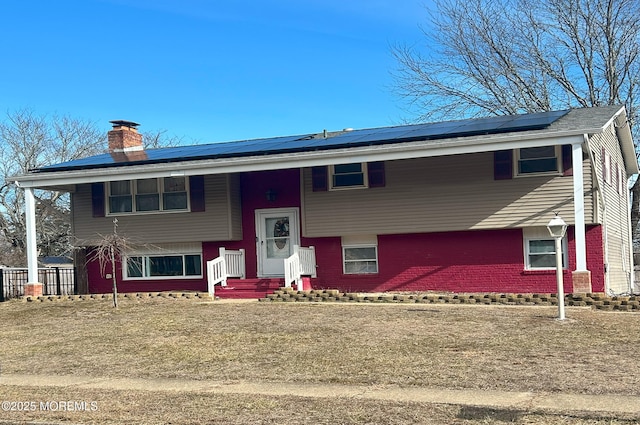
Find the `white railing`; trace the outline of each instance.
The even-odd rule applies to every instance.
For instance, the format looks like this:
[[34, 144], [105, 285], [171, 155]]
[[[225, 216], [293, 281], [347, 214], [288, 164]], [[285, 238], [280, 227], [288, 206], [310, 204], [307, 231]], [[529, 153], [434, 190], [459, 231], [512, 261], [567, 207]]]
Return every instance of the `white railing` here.
[[219, 250], [219, 257], [207, 262], [208, 293], [212, 296], [214, 295], [214, 285], [219, 284], [222, 286], [227, 286], [227, 278], [232, 277], [245, 278], [246, 274], [245, 269], [245, 249], [235, 250], [227, 250], [221, 247]]
[[219, 283], [226, 285], [226, 265], [223, 257], [219, 257], [215, 259], [207, 262], [208, 291], [211, 296], [215, 295], [214, 294], [214, 286]]
[[[235, 250], [227, 250], [224, 248], [220, 248], [220, 257], [223, 257], [225, 260], [227, 271], [227, 277], [232, 277], [244, 279], [246, 277], [245, 260], [245, 249]], [[226, 287], [226, 280], [224, 285]]]
[[307, 248], [294, 245], [294, 253], [288, 258], [284, 260], [285, 283], [285, 287], [291, 287], [292, 283], [297, 284], [297, 290], [303, 290], [303, 285], [302, 276], [317, 277], [316, 272], [316, 265], [315, 248], [312, 246]]

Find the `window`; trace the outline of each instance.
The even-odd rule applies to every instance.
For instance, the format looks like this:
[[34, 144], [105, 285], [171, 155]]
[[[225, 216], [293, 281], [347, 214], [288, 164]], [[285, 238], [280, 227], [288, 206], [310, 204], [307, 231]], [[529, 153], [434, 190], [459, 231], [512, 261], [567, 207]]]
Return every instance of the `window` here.
[[159, 202], [158, 179], [145, 179], [136, 181], [136, 211], [159, 211]]
[[602, 171], [604, 180], [606, 183], [611, 184], [612, 180], [611, 155], [603, 149], [603, 167]]
[[186, 181], [184, 177], [167, 177], [163, 179], [164, 192], [163, 193], [163, 210], [183, 210], [187, 209], [187, 198]]
[[[530, 270], [555, 270], [556, 266], [555, 247], [555, 239], [551, 238], [547, 229], [543, 227], [539, 228], [523, 229], [524, 236], [525, 264], [525, 269]], [[562, 256], [563, 268], [567, 267], [568, 260], [567, 253], [567, 237], [562, 239], [562, 248], [563, 254]]]
[[626, 193], [627, 188], [627, 184], [625, 171], [622, 166], [619, 166], [619, 183], [618, 192], [623, 194]]
[[517, 175], [523, 175], [547, 173], [559, 173], [559, 146], [547, 146], [542, 147], [524, 148], [516, 150], [517, 160]]
[[110, 182], [109, 187], [109, 211], [112, 213], [121, 213], [132, 212], [132, 207], [131, 188], [130, 181], [119, 181], [115, 182]]
[[352, 163], [350, 164], [335, 165], [331, 167], [331, 189], [354, 188], [368, 188], [366, 168], [363, 163]]
[[125, 279], [156, 279], [181, 277], [188, 278], [195, 278], [202, 277], [202, 255], [199, 253], [177, 254], [166, 254], [168, 255], [150, 254], [130, 255], [126, 257], [126, 266], [123, 271]]
[[373, 236], [351, 236], [342, 238], [343, 258], [343, 270], [344, 274], [369, 274], [378, 273], [377, 242], [377, 238], [374, 234]]
[[188, 210], [188, 206], [187, 185], [185, 177], [167, 177], [158, 179], [154, 178], [150, 179], [130, 180], [110, 182], [108, 187], [109, 191], [108, 195], [109, 213], [114, 214], [144, 212], [175, 211], [184, 211]]

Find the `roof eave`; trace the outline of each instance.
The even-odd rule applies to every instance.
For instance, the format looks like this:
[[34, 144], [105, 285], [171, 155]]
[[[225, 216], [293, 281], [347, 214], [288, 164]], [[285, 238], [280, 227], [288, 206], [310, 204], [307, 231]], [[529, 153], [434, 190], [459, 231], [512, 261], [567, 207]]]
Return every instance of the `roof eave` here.
[[640, 173], [640, 169], [638, 163], [633, 138], [628, 120], [625, 107], [622, 107], [614, 116], [611, 123], [615, 126], [617, 136], [620, 141], [621, 149], [627, 172], [629, 176]]

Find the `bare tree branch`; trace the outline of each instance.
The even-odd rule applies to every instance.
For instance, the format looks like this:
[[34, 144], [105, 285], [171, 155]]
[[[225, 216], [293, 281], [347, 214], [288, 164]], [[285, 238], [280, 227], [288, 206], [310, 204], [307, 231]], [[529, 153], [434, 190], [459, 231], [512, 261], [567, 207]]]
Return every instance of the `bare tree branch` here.
[[[418, 121], [536, 112], [570, 108], [622, 104], [626, 106], [635, 141], [639, 134], [635, 124], [638, 120], [638, 96], [640, 92], [640, 3], [636, 0], [435, 0], [436, 9], [431, 12], [430, 25], [423, 27], [425, 42], [422, 46], [392, 45], [391, 52], [399, 65], [395, 73], [395, 92], [407, 102], [409, 110], [415, 112]], [[634, 240], [640, 241], [640, 183], [636, 182], [632, 189], [633, 200], [632, 221]]]
[[[106, 144], [106, 137], [94, 123], [64, 116], [49, 118], [43, 115], [38, 115], [30, 109], [24, 109], [13, 112], [8, 112], [4, 121], [0, 121], [0, 171], [3, 177], [0, 189], [0, 234], [7, 249], [0, 252], [0, 263], [8, 265], [25, 265], [25, 240], [26, 230], [24, 212], [24, 199], [22, 191], [9, 182], [5, 182], [5, 178], [26, 173], [32, 169], [55, 163], [64, 162], [104, 151]], [[38, 245], [39, 255], [64, 255], [70, 251], [69, 236], [70, 227], [69, 220], [69, 196], [59, 191], [39, 191], [35, 191], [36, 203]]]

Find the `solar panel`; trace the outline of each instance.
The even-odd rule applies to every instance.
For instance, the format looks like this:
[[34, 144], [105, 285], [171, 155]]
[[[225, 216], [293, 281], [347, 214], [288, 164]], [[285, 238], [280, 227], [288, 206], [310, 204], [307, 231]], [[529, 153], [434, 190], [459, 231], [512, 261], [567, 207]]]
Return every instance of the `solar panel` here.
[[139, 155], [118, 155], [104, 154], [39, 168], [33, 171], [58, 171], [76, 169], [109, 167], [129, 164], [171, 162], [190, 160], [238, 157], [256, 155], [332, 149], [380, 144], [390, 144], [411, 141], [428, 140], [529, 130], [545, 128], [569, 112], [569, 110], [516, 115], [499, 116], [483, 118], [367, 129], [348, 131], [327, 138], [311, 134], [198, 145], [151, 149]]
[[537, 129], [541, 129], [546, 127], [568, 113], [568, 110], [559, 111], [546, 112], [514, 116], [514, 119], [506, 124], [500, 127], [501, 130], [509, 129], [510, 131], [514, 130]]

